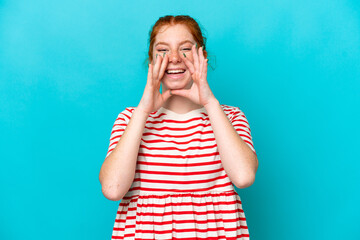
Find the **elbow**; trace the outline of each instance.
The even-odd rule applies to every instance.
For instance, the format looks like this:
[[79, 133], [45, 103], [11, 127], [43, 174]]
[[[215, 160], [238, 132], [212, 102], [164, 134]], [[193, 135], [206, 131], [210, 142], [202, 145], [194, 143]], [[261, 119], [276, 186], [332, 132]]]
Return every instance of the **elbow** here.
[[104, 184], [100, 179], [102, 193], [104, 196], [106, 198], [113, 201], [117, 201], [121, 200], [124, 196], [124, 194], [120, 191], [118, 186]]
[[121, 194], [117, 187], [113, 186], [114, 185], [109, 185], [105, 183], [104, 177], [101, 170], [100, 170], [99, 179], [101, 185], [101, 189], [102, 193], [104, 196], [106, 198], [113, 201], [118, 201], [122, 199], [123, 198], [123, 194]]
[[248, 174], [239, 176], [238, 180], [234, 183], [235, 186], [240, 189], [242, 188], [246, 188], [251, 186], [255, 181], [255, 173], [250, 173], [252, 174]]
[[234, 185], [238, 188], [246, 188], [251, 186], [255, 181], [255, 177], [258, 167], [258, 160], [256, 155], [254, 153], [254, 159], [255, 165], [251, 168], [253, 169], [248, 169], [248, 171], [243, 171], [239, 174], [237, 179], [234, 183]]
[[123, 198], [123, 194], [122, 194], [118, 191], [111, 190], [111, 186], [110, 188], [108, 187], [102, 187], [102, 192], [105, 197], [106, 198], [112, 201], [119, 201]]

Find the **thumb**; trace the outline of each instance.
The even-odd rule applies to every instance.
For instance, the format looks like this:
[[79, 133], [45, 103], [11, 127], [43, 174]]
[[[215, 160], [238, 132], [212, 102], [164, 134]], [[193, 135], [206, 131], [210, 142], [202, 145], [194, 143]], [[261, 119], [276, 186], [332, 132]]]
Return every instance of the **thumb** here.
[[[164, 102], [167, 101], [167, 100], [170, 96], [171, 98], [170, 90], [166, 90], [165, 92], [161, 94], [162, 98]], [[171, 92], [172, 94], [173, 92], [174, 91]]]

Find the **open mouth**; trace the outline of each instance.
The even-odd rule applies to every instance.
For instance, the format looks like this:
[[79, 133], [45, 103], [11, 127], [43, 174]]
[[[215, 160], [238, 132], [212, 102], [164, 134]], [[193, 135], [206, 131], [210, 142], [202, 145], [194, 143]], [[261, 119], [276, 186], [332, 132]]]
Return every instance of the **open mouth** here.
[[173, 75], [185, 73], [186, 70], [184, 69], [180, 69], [178, 70], [165, 70], [166, 74]]
[[180, 79], [184, 77], [185, 75], [186, 70], [184, 69], [167, 69], [169, 70], [165, 70], [165, 74], [168, 78], [175, 79]]

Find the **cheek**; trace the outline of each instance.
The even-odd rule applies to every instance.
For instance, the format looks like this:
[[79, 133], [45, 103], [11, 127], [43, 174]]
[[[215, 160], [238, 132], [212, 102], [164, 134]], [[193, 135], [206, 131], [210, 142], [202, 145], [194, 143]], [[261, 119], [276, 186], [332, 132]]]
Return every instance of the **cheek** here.
[[187, 52], [189, 53], [185, 53], [187, 59], [190, 60], [193, 64], [194, 61], [193, 56], [191, 52]]

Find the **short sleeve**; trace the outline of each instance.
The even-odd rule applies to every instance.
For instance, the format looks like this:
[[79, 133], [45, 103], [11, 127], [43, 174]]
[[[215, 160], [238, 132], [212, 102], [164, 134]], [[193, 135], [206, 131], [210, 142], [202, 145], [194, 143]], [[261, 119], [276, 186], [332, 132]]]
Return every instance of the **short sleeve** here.
[[233, 107], [231, 114], [229, 118], [234, 128], [247, 145], [251, 148], [251, 149], [256, 155], [256, 152], [253, 143], [250, 126], [247, 119], [245, 115], [240, 109], [239, 107]]
[[134, 108], [126, 108], [125, 110], [119, 113], [113, 125], [112, 130], [110, 136], [110, 141], [106, 157], [108, 157], [113, 150], [116, 146], [124, 132], [133, 112]]

